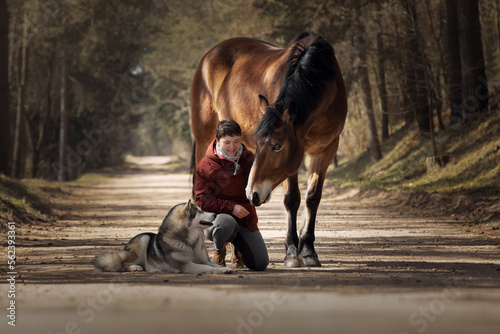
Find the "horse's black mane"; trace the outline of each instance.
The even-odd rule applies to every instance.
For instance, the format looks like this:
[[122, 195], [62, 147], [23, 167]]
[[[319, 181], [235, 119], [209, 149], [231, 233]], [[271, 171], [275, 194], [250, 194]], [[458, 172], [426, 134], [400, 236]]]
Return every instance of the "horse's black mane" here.
[[[262, 139], [270, 136], [279, 124], [282, 118], [284, 111], [290, 107], [293, 108], [294, 124], [299, 124], [304, 122], [309, 115], [310, 111], [315, 109], [323, 91], [326, 82], [333, 81], [335, 77], [334, 64], [334, 51], [331, 45], [319, 35], [313, 32], [304, 32], [295, 38], [291, 45], [292, 51], [290, 57], [287, 61], [289, 65], [277, 100], [271, 104], [262, 117], [254, 133], [255, 139]], [[312, 41], [309, 45], [305, 45], [299, 41], [310, 36], [314, 37]]]

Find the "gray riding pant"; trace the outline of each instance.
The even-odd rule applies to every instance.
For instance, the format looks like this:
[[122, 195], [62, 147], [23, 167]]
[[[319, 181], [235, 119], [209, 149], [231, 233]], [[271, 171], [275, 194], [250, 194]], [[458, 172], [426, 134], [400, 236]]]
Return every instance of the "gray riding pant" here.
[[231, 242], [242, 255], [242, 260], [246, 267], [252, 270], [259, 271], [264, 271], [269, 263], [269, 259], [266, 245], [259, 231], [253, 231], [243, 226], [239, 226], [235, 219], [231, 215], [225, 214], [218, 214], [211, 227], [204, 230], [204, 234], [207, 239], [214, 242], [213, 248], [218, 251], [222, 250], [223, 247], [226, 242]]

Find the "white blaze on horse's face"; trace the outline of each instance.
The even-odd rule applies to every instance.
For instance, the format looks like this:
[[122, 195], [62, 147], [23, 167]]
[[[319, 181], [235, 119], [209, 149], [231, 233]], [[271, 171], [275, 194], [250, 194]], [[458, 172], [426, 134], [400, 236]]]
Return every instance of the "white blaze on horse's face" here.
[[303, 147], [299, 145], [294, 131], [290, 124], [281, 124], [269, 137], [256, 141], [257, 146], [255, 154], [255, 159], [249, 175], [248, 183], [246, 189], [246, 195], [251, 204], [258, 206], [270, 200], [272, 190], [284, 181], [288, 177], [294, 174], [300, 166], [303, 156]]
[[257, 161], [255, 158], [250, 172], [248, 181], [246, 189], [246, 194], [248, 199], [253, 206], [258, 206], [269, 201], [271, 197], [271, 193], [273, 189], [270, 181], [266, 181], [258, 183], [254, 182], [255, 169]]

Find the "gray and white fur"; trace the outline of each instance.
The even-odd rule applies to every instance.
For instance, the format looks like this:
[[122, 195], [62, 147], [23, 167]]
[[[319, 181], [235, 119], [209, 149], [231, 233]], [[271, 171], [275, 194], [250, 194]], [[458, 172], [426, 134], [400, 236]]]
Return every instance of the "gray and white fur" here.
[[140, 271], [201, 274], [225, 274], [232, 273], [231, 269], [212, 263], [209, 259], [202, 235], [202, 229], [212, 226], [212, 222], [216, 219], [216, 214], [204, 212], [190, 200], [186, 203], [178, 204], [171, 209], [163, 221], [157, 234], [151, 233], [143, 233], [136, 236], [127, 243], [122, 251], [111, 253], [104, 253], [97, 256], [94, 261], [95, 271]]

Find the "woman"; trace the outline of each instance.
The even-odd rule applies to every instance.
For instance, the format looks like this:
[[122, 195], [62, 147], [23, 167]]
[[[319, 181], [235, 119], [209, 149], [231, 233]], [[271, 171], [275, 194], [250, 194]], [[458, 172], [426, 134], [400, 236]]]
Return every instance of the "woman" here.
[[224, 120], [218, 123], [216, 130], [216, 138], [208, 148], [205, 156], [197, 166], [194, 187], [195, 200], [202, 210], [219, 214], [211, 227], [204, 230], [205, 236], [214, 243], [214, 254], [212, 262], [225, 266], [226, 244], [230, 241], [233, 245], [233, 254], [232, 261], [237, 269], [245, 265], [250, 269], [259, 271], [265, 270], [269, 262], [266, 246], [257, 226], [258, 221], [255, 209], [246, 198], [245, 189], [254, 158], [254, 154], [241, 143], [241, 128], [234, 120]]

